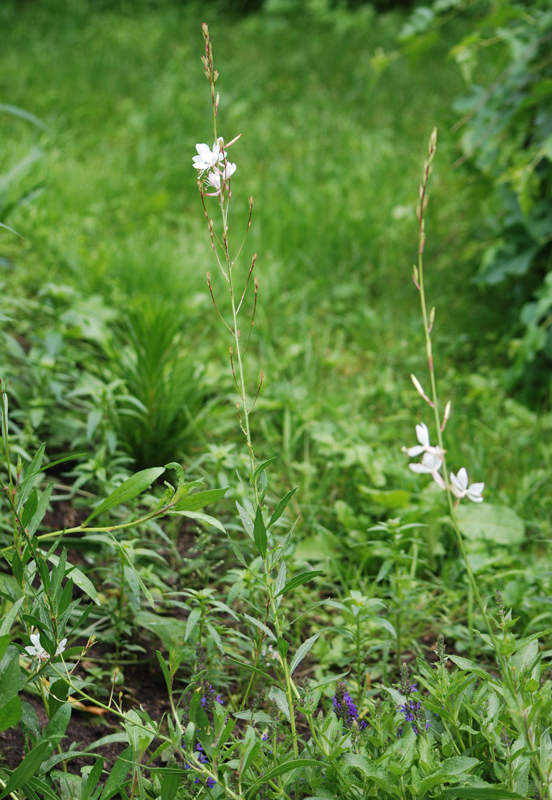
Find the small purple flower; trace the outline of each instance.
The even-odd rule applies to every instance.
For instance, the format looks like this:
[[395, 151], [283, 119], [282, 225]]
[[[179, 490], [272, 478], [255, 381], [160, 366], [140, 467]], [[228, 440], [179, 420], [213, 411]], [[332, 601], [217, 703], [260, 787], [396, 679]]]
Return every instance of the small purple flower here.
[[216, 785], [217, 781], [210, 777], [208, 777], [207, 782], [207, 787], [210, 789], [214, 787]]
[[336, 693], [332, 700], [333, 709], [337, 717], [343, 720], [346, 727], [350, 729], [355, 721], [363, 729], [367, 725], [365, 721], [359, 723], [359, 712], [345, 685], [342, 681], [338, 681], [336, 688]]

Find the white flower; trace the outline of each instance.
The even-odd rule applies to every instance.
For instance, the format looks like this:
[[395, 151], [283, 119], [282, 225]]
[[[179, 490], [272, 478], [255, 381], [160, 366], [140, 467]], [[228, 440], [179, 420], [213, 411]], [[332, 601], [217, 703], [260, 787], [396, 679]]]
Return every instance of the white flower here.
[[[49, 653], [42, 647], [40, 640], [40, 634], [30, 634], [32, 645], [25, 647], [25, 650], [30, 656], [35, 657], [42, 661], [47, 661], [50, 657]], [[65, 649], [67, 641], [67, 638], [63, 638], [60, 642], [57, 647], [55, 654], [56, 656], [61, 654]]]
[[224, 144], [222, 138], [219, 137], [214, 144], [212, 149], [206, 144], [202, 143], [196, 145], [197, 155], [193, 157], [193, 166], [200, 171], [201, 176], [204, 172], [212, 168], [223, 160], [224, 156]]
[[457, 476], [450, 472], [451, 490], [458, 499], [462, 499], [463, 497], [467, 497], [473, 502], [483, 502], [484, 498], [481, 496], [485, 486], [484, 482], [474, 483], [468, 486], [468, 474], [466, 468], [461, 468], [459, 471]]
[[31, 634], [30, 638], [32, 643], [32, 645], [25, 647], [25, 650], [30, 656], [37, 657], [41, 660], [46, 660], [50, 657], [48, 653], [42, 646], [40, 642], [40, 636], [37, 632], [37, 634]]
[[432, 453], [425, 452], [421, 463], [412, 463], [408, 465], [413, 472], [419, 473], [430, 474], [440, 469], [443, 463], [441, 458]]
[[416, 425], [416, 434], [419, 444], [409, 448], [403, 448], [403, 452], [410, 457], [415, 457], [423, 453], [431, 454], [441, 459], [442, 451], [438, 445], [434, 447], [430, 445], [429, 432], [427, 426], [423, 423]]
[[55, 656], [59, 655], [64, 652], [67, 642], [67, 638], [63, 638], [59, 643], [56, 649]]
[[234, 163], [228, 162], [222, 172], [215, 167], [207, 176], [206, 185], [213, 187], [216, 191], [208, 194], [213, 195], [219, 195], [221, 191], [221, 178], [223, 189], [232, 175], [233, 175], [237, 168]]

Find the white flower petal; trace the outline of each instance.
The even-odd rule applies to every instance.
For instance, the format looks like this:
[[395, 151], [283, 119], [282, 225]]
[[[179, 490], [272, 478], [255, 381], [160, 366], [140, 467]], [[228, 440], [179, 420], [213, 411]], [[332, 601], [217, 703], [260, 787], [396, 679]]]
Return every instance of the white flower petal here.
[[431, 474], [433, 470], [431, 467], [427, 467], [422, 463], [413, 463], [408, 466], [413, 472], [423, 474]]
[[424, 447], [421, 445], [417, 445], [410, 448], [404, 448], [404, 452], [410, 457], [416, 457], [424, 452]]
[[59, 655], [64, 652], [67, 642], [67, 638], [63, 638], [59, 643], [57, 647], [55, 655]]
[[416, 431], [417, 439], [424, 449], [430, 446], [429, 433], [427, 426], [423, 423], [419, 423], [421, 424], [416, 425]]
[[463, 466], [459, 471], [457, 476], [459, 484], [465, 490], [468, 486], [468, 474], [466, 469]]

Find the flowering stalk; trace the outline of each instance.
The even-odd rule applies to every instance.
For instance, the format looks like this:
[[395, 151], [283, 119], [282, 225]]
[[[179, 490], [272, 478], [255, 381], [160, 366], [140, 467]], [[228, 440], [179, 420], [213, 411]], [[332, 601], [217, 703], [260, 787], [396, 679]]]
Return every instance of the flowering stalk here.
[[[243, 291], [238, 301], [234, 279], [234, 270], [250, 227], [253, 207], [253, 198], [249, 197], [249, 217], [244, 238], [235, 257], [231, 256], [228, 232], [228, 221], [231, 192], [231, 180], [238, 167], [228, 160], [228, 150], [240, 137], [236, 137], [228, 143], [217, 134], [217, 120], [219, 96], [215, 86], [220, 74], [214, 69], [212, 48], [208, 27], [204, 22], [202, 29], [205, 45], [205, 54], [202, 58], [206, 76], [210, 84], [213, 114], [214, 144], [212, 148], [205, 144], [196, 145], [197, 154], [193, 159], [193, 165], [198, 171], [198, 186], [209, 231], [213, 250], [221, 273], [226, 283], [230, 297], [231, 321], [227, 322], [216, 301], [210, 273], [207, 273], [207, 284], [216, 311], [233, 339], [233, 343], [229, 350], [232, 373], [240, 401], [236, 404], [241, 429], [246, 438], [252, 477], [255, 471], [256, 463], [251, 437], [250, 415], [259, 394], [264, 377], [262, 372], [256, 395], [251, 403], [247, 397], [244, 364], [244, 356], [254, 322], [258, 289], [258, 279], [254, 278], [254, 300], [252, 316], [246, 341], [242, 344], [238, 318], [255, 265], [257, 254], [253, 256]], [[221, 218], [222, 235], [218, 236], [206, 206], [205, 197], [215, 197], [218, 201]], [[253, 481], [257, 506], [260, 501], [257, 487]]]
[[474, 594], [498, 654], [499, 645], [494, 636], [492, 625], [468, 559], [468, 555], [462, 535], [459, 528], [455, 510], [459, 499], [467, 497], [475, 502], [482, 502], [481, 492], [485, 484], [474, 484], [468, 488], [467, 472], [463, 467], [456, 476], [448, 473], [445, 448], [443, 442], [443, 432], [450, 413], [450, 403], [447, 403], [442, 421], [441, 417], [436, 382], [431, 337], [431, 331], [435, 316], [434, 308], [428, 316], [424, 284], [423, 256], [425, 244], [425, 223], [424, 214], [428, 203], [427, 188], [433, 165], [437, 143], [437, 129], [434, 128], [430, 137], [428, 157], [424, 165], [422, 181], [419, 190], [420, 201], [416, 211], [419, 224], [418, 265], [413, 268], [413, 279], [420, 297], [431, 390], [429, 398], [425, 393], [420, 383], [415, 377], [411, 375], [415, 388], [433, 410], [438, 444], [435, 448], [430, 445], [428, 428], [422, 423], [416, 429], [419, 445], [404, 451], [408, 456], [423, 454], [422, 464], [410, 464], [412, 470], [418, 472], [429, 472], [437, 482], [446, 492], [452, 524]]
[[440, 414], [431, 341], [431, 332], [435, 316], [435, 308], [428, 315], [424, 285], [423, 256], [425, 244], [425, 230], [424, 213], [428, 204], [427, 188], [436, 151], [437, 130], [433, 129], [430, 139], [428, 159], [425, 161], [422, 182], [419, 189], [420, 202], [416, 210], [419, 226], [418, 266], [413, 268], [413, 281], [419, 293], [423, 321], [431, 390], [428, 398], [416, 376], [411, 376], [416, 389], [433, 410], [438, 444], [435, 448], [430, 445], [429, 434], [425, 425], [416, 426], [419, 445], [404, 451], [410, 456], [423, 454], [422, 463], [409, 465], [413, 471], [430, 473], [436, 482], [446, 491], [451, 521], [465, 566], [471, 588], [485, 623], [502, 675], [511, 697], [516, 716], [523, 720], [524, 733], [535, 771], [546, 790], [546, 796], [552, 800], [552, 785], [542, 764], [539, 750], [534, 745], [534, 735], [525, 710], [523, 698], [516, 685], [516, 679], [493, 628], [493, 623], [482, 597], [468, 558], [468, 553], [457, 521], [456, 508], [460, 499], [466, 497], [474, 502], [482, 502], [483, 483], [468, 484], [467, 471], [463, 468], [455, 475], [447, 471], [446, 454], [443, 444], [443, 432], [450, 413], [450, 402], [446, 405], [443, 421]]

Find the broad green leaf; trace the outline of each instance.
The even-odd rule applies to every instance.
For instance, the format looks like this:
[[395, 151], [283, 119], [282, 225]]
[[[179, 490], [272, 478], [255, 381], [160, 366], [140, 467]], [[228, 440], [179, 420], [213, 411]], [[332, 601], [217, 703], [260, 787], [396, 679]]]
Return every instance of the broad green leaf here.
[[298, 649], [291, 662], [289, 670], [291, 675], [313, 646], [318, 638], [320, 634], [319, 632], [313, 636], [306, 640]]
[[182, 779], [181, 777], [182, 773], [179, 772], [162, 773], [161, 792], [161, 800], [175, 800], [176, 794]]
[[114, 507], [125, 503], [141, 494], [161, 475], [165, 472], [165, 467], [157, 467], [143, 470], [135, 474], [126, 480], [105, 499], [92, 513], [83, 524], [84, 527], [93, 519], [102, 513]]
[[171, 617], [164, 617], [148, 611], [141, 611], [134, 615], [134, 623], [139, 626], [144, 627], [158, 636], [169, 651], [171, 647], [181, 647], [185, 639], [186, 623], [182, 620]]
[[0, 709], [0, 733], [18, 724], [22, 715], [22, 707], [20, 698], [18, 695], [13, 697], [4, 705]]
[[275, 597], [278, 597], [307, 582], [320, 575], [324, 574], [323, 570], [312, 571], [304, 572], [290, 579], [284, 587]]
[[505, 506], [484, 503], [480, 504], [461, 505], [457, 510], [458, 523], [462, 533], [467, 539], [474, 540], [480, 539], [489, 540], [501, 545], [517, 545], [523, 541], [525, 530], [523, 520], [511, 509]]
[[247, 800], [253, 800], [256, 796], [258, 790], [270, 780], [281, 775], [288, 773], [296, 769], [303, 769], [309, 767], [323, 767], [324, 763], [311, 759], [295, 759], [281, 764], [265, 773], [262, 778], [253, 785], [248, 791], [246, 795]]
[[457, 787], [445, 789], [444, 793], [446, 797], [457, 798], [460, 800], [527, 800], [527, 797], [503, 788], [493, 786], [491, 787]]
[[13, 646], [7, 649], [0, 663], [0, 705], [4, 705], [14, 697], [18, 695], [20, 683], [19, 650]]
[[267, 550], [267, 535], [261, 509], [262, 508], [258, 507], [257, 508], [254, 524], [254, 540], [258, 551], [262, 558], [265, 559]]
[[351, 753], [346, 753], [343, 758], [346, 764], [351, 767], [359, 769], [365, 776], [373, 781], [380, 788], [385, 791], [395, 795], [394, 788], [397, 783], [396, 779], [391, 772], [376, 765], [373, 761], [369, 760], [363, 756]]
[[467, 772], [481, 762], [478, 759], [464, 756], [456, 756], [444, 760], [441, 765], [441, 769], [451, 775], [457, 776], [463, 773]]
[[3, 791], [0, 795], [0, 800], [2, 800], [16, 790], [21, 788], [33, 777], [40, 767], [50, 746], [49, 742], [45, 741], [40, 743], [32, 750], [27, 754], [19, 765], [14, 771], [7, 782]]
[[290, 712], [288, 700], [283, 690], [277, 687], [272, 686], [269, 692], [269, 698], [274, 700], [276, 704], [280, 710], [289, 722], [290, 720]]

